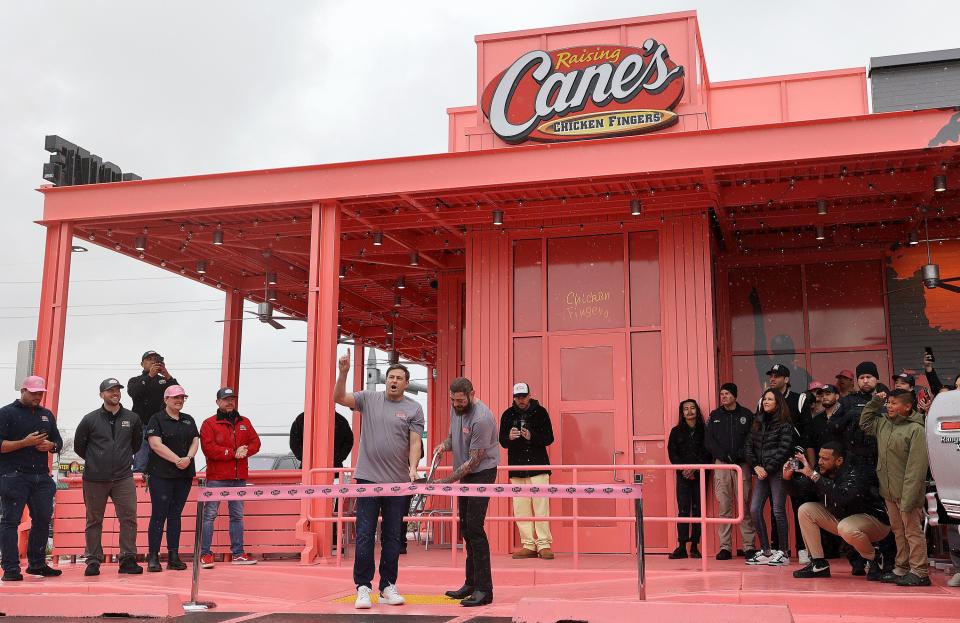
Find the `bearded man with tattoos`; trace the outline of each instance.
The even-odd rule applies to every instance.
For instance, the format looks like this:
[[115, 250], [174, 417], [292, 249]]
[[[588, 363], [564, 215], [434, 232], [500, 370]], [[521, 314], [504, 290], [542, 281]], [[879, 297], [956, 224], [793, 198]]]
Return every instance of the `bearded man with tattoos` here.
[[[458, 377], [450, 384], [451, 422], [449, 437], [435, 448], [434, 454], [452, 450], [454, 455], [454, 471], [441, 482], [447, 483], [459, 481], [466, 484], [493, 483], [496, 479], [499, 459], [498, 423], [490, 409], [476, 397], [472, 383], [468, 378]], [[445, 592], [448, 597], [461, 600], [461, 605], [467, 607], [482, 606], [492, 602], [493, 596], [489, 542], [483, 526], [490, 498], [462, 496], [458, 500], [459, 528], [466, 545], [465, 583], [459, 590]]]

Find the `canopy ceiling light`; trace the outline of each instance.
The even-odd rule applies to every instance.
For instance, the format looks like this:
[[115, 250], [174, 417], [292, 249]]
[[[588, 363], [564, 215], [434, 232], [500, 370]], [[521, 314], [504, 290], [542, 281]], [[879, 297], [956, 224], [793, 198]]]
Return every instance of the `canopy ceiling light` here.
[[419, 256], [418, 251], [414, 250], [410, 252], [409, 265], [412, 266], [419, 266]]
[[138, 251], [145, 251], [147, 247], [146, 236], [136, 236], [135, 241], [134, 248]]
[[222, 230], [218, 230], [213, 232], [213, 244], [219, 246], [223, 245], [224, 241], [224, 234]]
[[346, 275], [346, 268], [345, 266], [341, 266], [339, 272], [339, 279], [345, 279]]
[[266, 272], [266, 281], [267, 285], [277, 285], [277, 272]]
[[405, 279], [403, 276], [399, 276], [396, 283], [396, 288], [400, 290], [401, 290], [405, 289], [406, 285], [405, 284]]
[[201, 260], [196, 262], [196, 272], [200, 274], [205, 274], [206, 272], [207, 265], [206, 261]]
[[383, 242], [383, 233], [378, 231], [373, 233], [373, 246], [382, 246]]
[[820, 199], [817, 203], [817, 213], [819, 216], [823, 216], [827, 215], [828, 211], [828, 202], [824, 199]]
[[919, 243], [918, 236], [915, 231], [911, 231], [908, 235], [908, 246], [917, 246]]
[[946, 175], [940, 175], [934, 176], [933, 185], [933, 190], [936, 192], [943, 192], [947, 190], [947, 180]]
[[493, 225], [498, 226], [503, 225], [503, 210], [493, 210], [492, 214], [493, 218]]
[[631, 200], [630, 204], [631, 208], [631, 212], [632, 216], [640, 216], [642, 212], [642, 204], [640, 200], [635, 198]]
[[277, 292], [275, 289], [271, 288], [266, 290], [266, 299], [269, 301], [276, 301], [277, 299]]

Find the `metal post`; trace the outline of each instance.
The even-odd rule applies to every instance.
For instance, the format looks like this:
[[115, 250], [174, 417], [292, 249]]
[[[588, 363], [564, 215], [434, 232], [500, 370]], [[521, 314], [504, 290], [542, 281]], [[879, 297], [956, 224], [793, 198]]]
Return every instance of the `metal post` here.
[[[188, 612], [203, 611], [216, 607], [216, 604], [212, 602], [202, 602], [198, 601], [199, 579], [201, 564], [200, 556], [201, 544], [202, 518], [205, 503], [198, 498], [196, 514], [196, 523], [194, 543], [192, 577], [191, 596], [190, 601], [183, 604], [183, 609]], [[204, 487], [204, 479], [197, 482], [200, 487]]]
[[[638, 599], [644, 602], [646, 598], [645, 583], [645, 552], [644, 547], [643, 508], [643, 498], [641, 489], [641, 496], [635, 499], [636, 536], [637, 542], [637, 561], [638, 583]], [[643, 479], [643, 474], [636, 474], [634, 477], [634, 484], [642, 489]]]

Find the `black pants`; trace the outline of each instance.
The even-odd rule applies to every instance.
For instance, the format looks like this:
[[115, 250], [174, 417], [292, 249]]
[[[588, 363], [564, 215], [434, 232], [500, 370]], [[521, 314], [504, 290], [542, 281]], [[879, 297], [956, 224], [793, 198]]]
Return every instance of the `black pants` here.
[[166, 478], [151, 476], [148, 482], [151, 501], [151, 515], [148, 528], [148, 551], [152, 554], [159, 554], [165, 525], [167, 536], [167, 549], [171, 552], [178, 552], [181, 532], [181, 518], [192, 484], [192, 478]]
[[[676, 492], [679, 517], [699, 517], [701, 513], [700, 496], [700, 480], [698, 474], [692, 481], [677, 473], [677, 481]], [[689, 542], [699, 544], [701, 536], [701, 523], [696, 523], [692, 523], [678, 522], [678, 541], [681, 546]]]
[[[493, 592], [489, 542], [484, 528], [484, 524], [489, 502], [488, 497], [460, 497], [458, 500], [459, 528], [464, 540], [466, 548], [465, 575], [465, 584], [478, 591]], [[465, 484], [486, 484], [495, 482], [497, 474], [495, 467], [464, 476], [460, 481]]]
[[3, 517], [0, 521], [0, 554], [3, 570], [12, 572], [20, 570], [18, 529], [25, 507], [29, 510], [31, 525], [27, 548], [28, 568], [39, 568], [46, 564], [45, 558], [46, 548], [53, 511], [55, 484], [51, 477], [45, 473], [41, 474], [12, 472], [0, 476], [0, 513]]

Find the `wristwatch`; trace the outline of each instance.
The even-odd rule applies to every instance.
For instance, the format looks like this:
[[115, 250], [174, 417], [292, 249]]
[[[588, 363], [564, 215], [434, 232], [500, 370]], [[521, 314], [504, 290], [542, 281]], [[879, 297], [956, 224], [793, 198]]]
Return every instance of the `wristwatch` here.
[[816, 483], [820, 480], [821, 476], [820, 472], [814, 471], [811, 475], [811, 480]]

